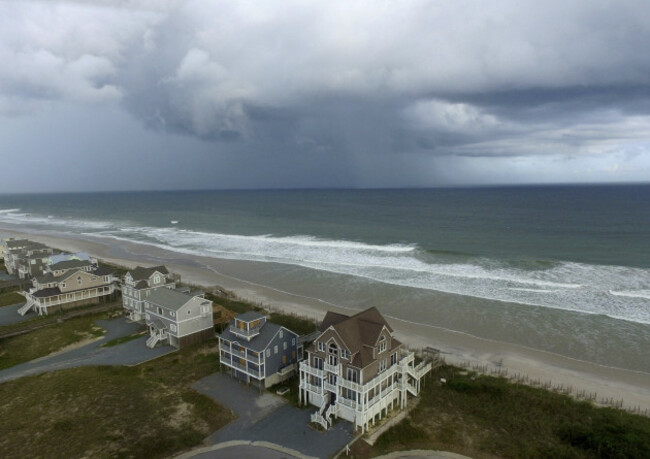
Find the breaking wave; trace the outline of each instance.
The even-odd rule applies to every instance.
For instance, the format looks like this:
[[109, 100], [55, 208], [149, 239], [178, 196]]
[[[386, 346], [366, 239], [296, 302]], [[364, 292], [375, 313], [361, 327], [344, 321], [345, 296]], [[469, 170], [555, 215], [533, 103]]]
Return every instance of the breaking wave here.
[[50, 229], [145, 244], [182, 253], [228, 259], [283, 263], [400, 286], [521, 304], [605, 315], [615, 318], [650, 324], [650, 269], [600, 265], [571, 262], [542, 263], [538, 260], [512, 262], [462, 254], [428, 251], [412, 244], [369, 244], [358, 241], [326, 239], [305, 235], [282, 236], [225, 234], [172, 227], [139, 226], [133, 222], [99, 221], [43, 217], [21, 213], [19, 209], [0, 210], [0, 222], [25, 225], [42, 229]]

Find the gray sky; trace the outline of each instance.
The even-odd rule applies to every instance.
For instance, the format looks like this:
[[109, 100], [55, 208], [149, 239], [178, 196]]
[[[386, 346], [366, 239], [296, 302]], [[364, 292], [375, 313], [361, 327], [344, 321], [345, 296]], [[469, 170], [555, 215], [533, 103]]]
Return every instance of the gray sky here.
[[274, 0], [256, 1], [20, 1], [0, 2], [0, 192], [139, 189], [342, 187], [390, 187], [525, 183], [650, 181], [650, 3], [646, 0], [603, 1], [595, 0], [547, 1], [379, 0], [335, 1]]

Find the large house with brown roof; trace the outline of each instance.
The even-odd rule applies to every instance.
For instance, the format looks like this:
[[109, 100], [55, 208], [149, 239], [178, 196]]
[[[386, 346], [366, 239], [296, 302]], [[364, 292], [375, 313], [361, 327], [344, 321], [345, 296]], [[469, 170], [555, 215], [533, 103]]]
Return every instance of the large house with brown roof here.
[[307, 350], [307, 358], [300, 363], [300, 402], [313, 405], [319, 408], [311, 417], [312, 421], [327, 429], [332, 423], [335, 416], [354, 423], [355, 427], [365, 432], [371, 424], [395, 407], [404, 408], [407, 403], [407, 393], [415, 396], [419, 394], [421, 378], [431, 369], [431, 363], [425, 362], [415, 365], [415, 355], [404, 348], [401, 342], [393, 337], [393, 330], [378, 310], [373, 307], [351, 316], [331, 312], [327, 313], [320, 327], [321, 333]]
[[125, 276], [122, 288], [123, 306], [127, 312], [130, 320], [142, 323], [145, 323], [145, 302], [152, 292], [161, 288], [176, 289], [176, 284], [171, 275], [166, 267], [161, 265], [147, 268], [139, 266], [129, 271]]

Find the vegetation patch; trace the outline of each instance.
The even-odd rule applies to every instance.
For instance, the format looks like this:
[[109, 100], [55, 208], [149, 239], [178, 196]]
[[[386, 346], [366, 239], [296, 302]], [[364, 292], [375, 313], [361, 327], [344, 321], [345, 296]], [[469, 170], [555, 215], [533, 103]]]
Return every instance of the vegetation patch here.
[[251, 303], [234, 298], [233, 297], [206, 292], [205, 294], [205, 298], [216, 303], [237, 314], [240, 314], [251, 310], [262, 311], [264, 309]]
[[143, 331], [141, 332], [135, 333], [127, 336], [119, 337], [103, 343], [101, 347], [111, 347], [119, 345], [139, 338], [143, 336], [147, 331]]
[[22, 304], [26, 301], [25, 297], [19, 294], [15, 292], [8, 292], [0, 294], [0, 307], [8, 306], [18, 304]]
[[[646, 458], [650, 449], [650, 419], [614, 409], [597, 407], [588, 402], [577, 401], [565, 395], [513, 383], [505, 379], [480, 375], [450, 366], [444, 366], [434, 370], [426, 379], [421, 394], [421, 401], [404, 420], [384, 433], [371, 448], [359, 441], [353, 449], [358, 457], [371, 457], [396, 450], [417, 449], [450, 450], [473, 457], [559, 457]], [[439, 383], [441, 377], [448, 382]]]
[[288, 329], [293, 331], [299, 335], [303, 335], [311, 333], [317, 330], [318, 327], [314, 321], [296, 316], [277, 312], [272, 312], [269, 316], [269, 321], [285, 327]]
[[0, 340], [0, 369], [8, 368], [47, 355], [84, 340], [103, 336], [105, 332], [102, 328], [96, 325], [95, 321], [106, 317], [106, 313], [92, 315], [74, 318], [53, 326], [44, 327], [25, 334]]
[[0, 385], [0, 457], [122, 457], [149, 458], [168, 457], [182, 450], [199, 445], [206, 436], [232, 421], [231, 412], [188, 387], [191, 383], [218, 370], [218, 365], [213, 358], [203, 357], [216, 351], [212, 342], [182, 350], [136, 367], [83, 367], [23, 378]]

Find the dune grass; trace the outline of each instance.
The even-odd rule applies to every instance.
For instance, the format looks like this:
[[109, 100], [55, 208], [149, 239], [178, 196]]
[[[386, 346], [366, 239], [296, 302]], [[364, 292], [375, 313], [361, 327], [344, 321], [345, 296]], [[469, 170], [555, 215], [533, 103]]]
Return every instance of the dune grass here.
[[96, 320], [108, 317], [106, 312], [71, 319], [51, 326], [41, 328], [28, 333], [0, 340], [0, 370], [44, 356], [86, 339], [101, 337], [105, 332], [102, 328], [95, 324]]
[[[596, 407], [588, 402], [581, 402], [564, 395], [512, 383], [502, 378], [477, 375], [448, 365], [432, 371], [421, 393], [421, 400], [406, 419], [381, 435], [372, 449], [363, 442], [357, 442], [356, 452], [359, 457], [369, 457], [390, 451], [409, 449], [427, 449], [448, 450], [474, 457], [571, 457], [644, 458], [650, 451], [650, 419], [614, 409]], [[448, 383], [440, 384], [440, 378], [445, 378]]]
[[18, 304], [25, 303], [26, 300], [25, 297], [15, 292], [0, 293], [0, 307], [8, 306]]
[[150, 458], [165, 457], [201, 443], [205, 436], [219, 429], [232, 420], [230, 412], [206, 397], [189, 388], [191, 383], [218, 370], [218, 361], [215, 341], [176, 352], [136, 367], [83, 367], [23, 378], [0, 385], [0, 457], [121, 457]]
[[135, 333], [130, 335], [119, 337], [103, 343], [101, 347], [112, 347], [131, 341], [139, 338], [145, 335], [146, 331]]

